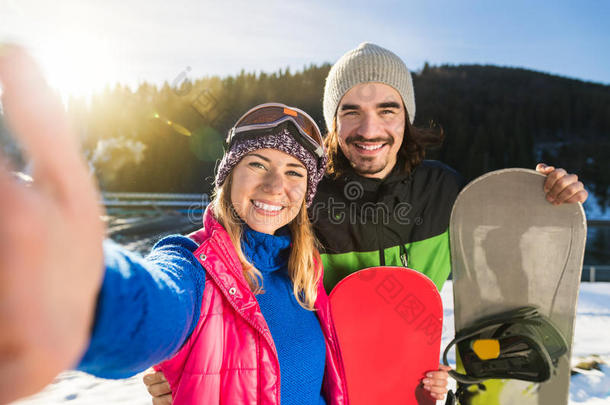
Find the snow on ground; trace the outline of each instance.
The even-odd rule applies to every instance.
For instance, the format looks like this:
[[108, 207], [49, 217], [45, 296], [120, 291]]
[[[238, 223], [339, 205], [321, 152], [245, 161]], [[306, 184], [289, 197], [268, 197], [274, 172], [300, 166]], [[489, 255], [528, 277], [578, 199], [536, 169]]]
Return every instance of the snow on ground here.
[[610, 403], [610, 365], [602, 365], [600, 370], [591, 370], [582, 374], [575, 375], [571, 378], [570, 393], [570, 404], [585, 404], [589, 405], [606, 404]]
[[[601, 366], [601, 370], [590, 370], [573, 376], [571, 380], [570, 405], [593, 405], [610, 404], [610, 283], [582, 283], [580, 291], [577, 314], [573, 353], [573, 363], [592, 355], [598, 355], [606, 364]], [[109, 405], [150, 405], [151, 400], [141, 380], [141, 374], [128, 379], [115, 381], [99, 379], [76, 371], [68, 371], [59, 375], [56, 380], [41, 393], [27, 399], [13, 403], [13, 405], [51, 405], [55, 404], [88, 405], [100, 404]], [[448, 281], [441, 292], [444, 308], [444, 324], [442, 344], [443, 349], [454, 335], [452, 283]], [[450, 362], [454, 363], [454, 355], [450, 354]]]
[[53, 383], [48, 386], [40, 393], [26, 399], [12, 403], [12, 405], [51, 405], [58, 404], [81, 405], [151, 405], [151, 398], [142, 382], [141, 374], [128, 379], [118, 380], [107, 380], [99, 378], [77, 371], [67, 371], [59, 375]]
[[[610, 283], [582, 283], [581, 285], [578, 303], [573, 352], [573, 357], [585, 357], [592, 354], [596, 354], [605, 358], [607, 363], [610, 365]], [[610, 381], [607, 385], [610, 390]], [[610, 396], [608, 400], [610, 404]]]

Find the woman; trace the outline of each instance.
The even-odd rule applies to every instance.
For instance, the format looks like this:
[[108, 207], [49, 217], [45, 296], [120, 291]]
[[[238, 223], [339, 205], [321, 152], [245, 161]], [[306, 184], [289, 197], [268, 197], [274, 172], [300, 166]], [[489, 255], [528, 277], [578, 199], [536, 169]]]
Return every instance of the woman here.
[[[97, 324], [120, 324], [120, 328], [106, 327], [94, 331], [92, 343], [78, 368], [100, 375], [121, 376], [139, 371], [144, 362], [154, 363], [179, 349], [171, 358], [160, 365], [174, 389], [176, 403], [279, 403], [282, 397], [282, 403], [345, 403], [345, 389], [336, 340], [328, 312], [327, 299], [320, 284], [321, 266], [315, 259], [315, 242], [309, 223], [306, 209], [325, 170], [325, 159], [319, 131], [313, 121], [302, 111], [277, 104], [266, 104], [254, 108], [243, 116], [231, 131], [228, 139], [229, 149], [219, 165], [214, 198], [203, 216], [204, 227], [189, 238], [176, 236], [163, 239], [153, 249], [146, 262], [139, 261], [110, 246], [106, 248], [107, 273], [98, 310]], [[171, 338], [149, 337], [157, 322], [132, 316], [143, 308], [150, 314], [164, 301], [166, 328], [173, 331]], [[153, 283], [149, 287], [139, 275], [124, 274], [137, 272], [172, 277], [171, 283]], [[116, 346], [122, 335], [126, 337], [118, 356], [102, 348]], [[117, 319], [117, 307], [129, 315], [129, 319]], [[112, 275], [115, 268], [128, 267], [119, 275]], [[134, 305], [132, 297], [149, 296]], [[142, 356], [129, 356], [141, 347]], [[185, 297], [183, 291], [198, 291]]]
[[[0, 222], [9, 232], [2, 232], [0, 280], [3, 289], [0, 304], [0, 321], [5, 326], [0, 335], [0, 402], [12, 400], [42, 387], [59, 371], [79, 361], [77, 368], [102, 377], [119, 378], [129, 376], [163, 360], [158, 368], [164, 372], [172, 388], [175, 403], [231, 403], [302, 404], [348, 404], [342, 364], [321, 278], [322, 273], [306, 211], [326, 164], [320, 133], [312, 119], [300, 110], [276, 104], [259, 106], [246, 113], [229, 133], [229, 149], [219, 165], [214, 198], [204, 215], [204, 228], [189, 237], [173, 236], [161, 240], [144, 260], [107, 241], [100, 250], [103, 229], [98, 220], [97, 198], [60, 105], [47, 89], [36, 67], [22, 51], [11, 46], [0, 50], [0, 78], [3, 84], [3, 107], [34, 162], [36, 183], [28, 189], [18, 184], [4, 171], [0, 172], [0, 188], [6, 191], [0, 203]], [[32, 100], [36, 100], [36, 115], [32, 110]], [[443, 372], [436, 380], [446, 381]]]

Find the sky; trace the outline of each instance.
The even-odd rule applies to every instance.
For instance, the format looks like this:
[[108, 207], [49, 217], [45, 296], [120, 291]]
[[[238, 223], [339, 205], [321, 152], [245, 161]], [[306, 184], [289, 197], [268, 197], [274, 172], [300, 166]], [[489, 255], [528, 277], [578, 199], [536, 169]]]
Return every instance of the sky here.
[[483, 0], [390, 1], [308, 1], [304, 0], [282, 1], [137, 0], [129, 1], [108, 0], [102, 1], [66, 0], [55, 2], [39, 0], [0, 0], [0, 41], [18, 42], [29, 49], [46, 71], [49, 83], [64, 95], [86, 96], [119, 82], [134, 87], [144, 81], [157, 84], [179, 81], [183, 78], [234, 74], [242, 70], [271, 72], [288, 67], [294, 71], [310, 64], [331, 63], [363, 41], [373, 42], [392, 50], [402, 58], [410, 69], [419, 70], [425, 62], [432, 64], [489, 64], [526, 68], [610, 85], [610, 0], [505, 1]]

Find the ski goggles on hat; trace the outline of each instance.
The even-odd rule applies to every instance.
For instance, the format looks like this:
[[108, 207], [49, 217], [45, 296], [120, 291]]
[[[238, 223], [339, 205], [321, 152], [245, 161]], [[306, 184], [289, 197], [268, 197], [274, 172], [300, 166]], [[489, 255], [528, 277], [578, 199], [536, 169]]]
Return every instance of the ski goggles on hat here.
[[314, 155], [319, 160], [324, 157], [324, 153], [323, 142], [320, 130], [314, 120], [306, 113], [299, 109], [278, 103], [267, 103], [256, 106], [244, 114], [230, 130], [226, 141], [229, 147], [237, 140], [251, 137], [262, 136], [274, 133], [283, 127], [292, 126], [297, 131], [289, 131], [293, 136], [303, 147]]

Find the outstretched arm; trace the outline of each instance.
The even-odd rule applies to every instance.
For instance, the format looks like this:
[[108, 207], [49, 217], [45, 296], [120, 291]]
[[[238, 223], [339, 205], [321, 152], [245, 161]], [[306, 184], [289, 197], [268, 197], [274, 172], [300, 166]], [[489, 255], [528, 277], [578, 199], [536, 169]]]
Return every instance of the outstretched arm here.
[[47, 86], [37, 66], [23, 50], [15, 46], [0, 45], [0, 83], [3, 89], [2, 102], [5, 117], [34, 166], [34, 183], [28, 187], [17, 182], [10, 172], [7, 160], [0, 155], [0, 326], [0, 404], [37, 392], [51, 381], [57, 373], [74, 365], [82, 355], [89, 338], [97, 294], [103, 273], [102, 248], [104, 229], [101, 221], [97, 190], [79, 153], [79, 145], [59, 100]]
[[144, 259], [110, 242], [104, 243], [104, 252], [106, 269], [96, 308], [96, 315], [89, 345], [85, 354], [78, 365], [78, 369], [104, 378], [126, 378], [168, 358], [180, 348], [192, 332], [199, 318], [201, 301], [205, 283], [204, 271], [191, 252], [197, 248], [197, 244], [186, 237], [170, 236], [157, 243], [148, 257]]

